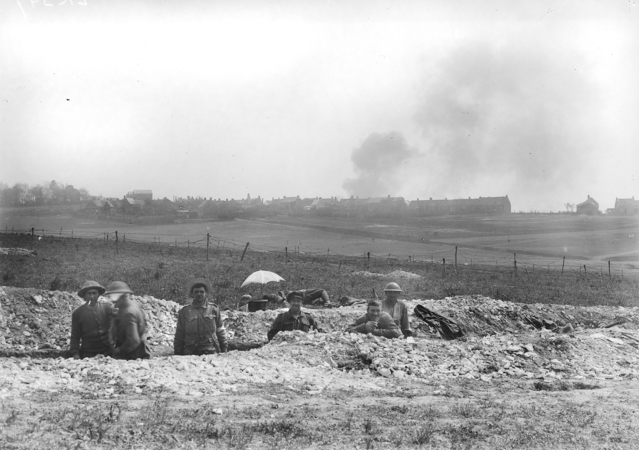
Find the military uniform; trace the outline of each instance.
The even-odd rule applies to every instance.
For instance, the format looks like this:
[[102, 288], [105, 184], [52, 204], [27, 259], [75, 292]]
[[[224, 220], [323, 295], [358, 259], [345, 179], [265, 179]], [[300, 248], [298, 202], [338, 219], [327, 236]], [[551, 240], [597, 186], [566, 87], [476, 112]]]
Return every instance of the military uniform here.
[[174, 342], [174, 353], [177, 355], [198, 355], [225, 352], [228, 350], [225, 329], [221, 317], [219, 309], [213, 304], [206, 299], [204, 302], [198, 305], [192, 304], [181, 309], [179, 313]]
[[113, 358], [130, 360], [137, 359], [150, 359], [151, 353], [146, 340], [147, 334], [147, 328], [145, 315], [138, 303], [133, 300], [126, 299], [115, 304], [119, 306], [119, 310], [113, 320], [111, 330], [111, 340], [114, 347]]
[[70, 349], [71, 355], [78, 355], [83, 358], [88, 357], [93, 357], [99, 354], [106, 355], [110, 355], [110, 350], [108, 334], [109, 334], [109, 322], [113, 311], [112, 304], [104, 302], [96, 302], [94, 306], [90, 306], [86, 303], [75, 310], [72, 314], [72, 320], [70, 344]]
[[306, 332], [308, 332], [311, 328], [318, 331], [322, 331], [320, 328], [318, 323], [310, 313], [300, 312], [300, 316], [295, 316], [290, 313], [290, 311], [287, 311], [278, 315], [274, 321], [267, 335], [269, 342], [279, 331], [287, 331], [300, 330]]
[[[370, 332], [375, 336], [379, 336], [389, 338], [397, 338], [402, 336], [400, 329], [391, 316], [384, 312], [382, 312], [377, 323], [377, 328]], [[367, 313], [359, 318], [350, 326], [345, 330], [348, 332], [368, 333], [365, 327], [366, 323], [372, 320]]]

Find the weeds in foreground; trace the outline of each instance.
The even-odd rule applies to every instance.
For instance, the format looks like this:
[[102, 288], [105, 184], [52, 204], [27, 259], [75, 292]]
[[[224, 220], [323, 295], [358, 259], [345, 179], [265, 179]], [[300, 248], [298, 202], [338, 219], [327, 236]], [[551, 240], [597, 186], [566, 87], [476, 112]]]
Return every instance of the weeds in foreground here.
[[412, 443], [421, 446], [428, 444], [431, 440], [436, 431], [436, 429], [433, 423], [429, 423], [413, 431], [412, 439]]

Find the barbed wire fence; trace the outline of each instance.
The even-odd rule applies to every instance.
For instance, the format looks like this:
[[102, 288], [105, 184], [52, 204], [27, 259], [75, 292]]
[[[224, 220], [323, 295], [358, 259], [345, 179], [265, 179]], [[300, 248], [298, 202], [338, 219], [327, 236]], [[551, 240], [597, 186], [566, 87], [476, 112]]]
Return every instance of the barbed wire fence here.
[[[530, 276], [543, 271], [561, 276], [575, 276], [581, 280], [622, 280], [626, 278], [639, 279], [637, 272], [618, 267], [619, 263], [562, 257], [542, 257], [521, 253], [504, 254], [490, 258], [478, 256], [469, 249], [451, 244], [442, 250], [422, 252], [417, 248], [414, 254], [402, 254], [365, 252], [361, 254], [342, 254], [328, 248], [324, 251], [303, 250], [301, 243], [283, 247], [255, 244], [248, 242], [233, 240], [209, 234], [195, 233], [183, 235], [154, 233], [110, 231], [94, 231], [61, 229], [18, 229], [6, 227], [0, 234], [30, 236], [34, 247], [43, 240], [59, 238], [69, 238], [81, 240], [104, 241], [105, 245], [113, 246], [114, 255], [127, 248], [127, 243], [144, 244], [152, 244], [160, 249], [170, 248], [206, 251], [206, 258], [228, 252], [228, 256], [233, 257], [242, 254], [238, 261], [265, 261], [270, 257], [278, 258], [288, 263], [294, 263], [302, 260], [318, 263], [347, 265], [369, 270], [389, 270], [395, 266], [414, 267], [418, 270], [440, 270], [443, 276], [457, 275], [466, 271], [489, 273], [509, 273], [513, 278]], [[438, 246], [448, 245], [439, 243]]]

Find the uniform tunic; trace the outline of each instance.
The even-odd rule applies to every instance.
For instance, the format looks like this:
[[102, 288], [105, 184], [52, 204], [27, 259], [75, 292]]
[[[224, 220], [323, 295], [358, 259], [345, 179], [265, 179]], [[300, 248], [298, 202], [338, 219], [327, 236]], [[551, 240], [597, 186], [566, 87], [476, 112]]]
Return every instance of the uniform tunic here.
[[178, 321], [174, 341], [174, 353], [177, 355], [200, 355], [227, 351], [226, 333], [219, 310], [216, 306], [207, 300], [198, 305], [191, 304], [181, 309], [178, 316]]
[[[402, 336], [400, 329], [391, 316], [384, 312], [382, 312], [380, 317], [377, 322], [378, 327], [371, 332], [371, 334], [388, 338], [397, 338]], [[367, 332], [365, 327], [366, 323], [372, 320], [367, 313], [359, 318], [350, 326], [345, 330], [348, 332], [357, 332], [366, 334]]]
[[147, 329], [145, 314], [137, 302], [129, 300], [120, 306], [117, 315], [114, 317], [111, 329], [111, 340], [115, 349], [114, 358], [131, 360], [136, 359], [148, 359], [151, 355], [146, 341]]
[[290, 313], [290, 311], [287, 311], [278, 315], [274, 321], [267, 335], [269, 342], [279, 331], [287, 331], [302, 330], [300, 331], [308, 332], [311, 328], [315, 330], [320, 331], [319, 325], [312, 315], [301, 311], [299, 316], [295, 316]]
[[72, 355], [78, 354], [82, 357], [90, 357], [99, 354], [109, 355], [110, 349], [108, 336], [109, 330], [109, 323], [113, 309], [111, 303], [97, 302], [94, 307], [89, 306], [88, 302], [75, 310], [72, 314], [72, 320], [70, 344], [70, 351]]

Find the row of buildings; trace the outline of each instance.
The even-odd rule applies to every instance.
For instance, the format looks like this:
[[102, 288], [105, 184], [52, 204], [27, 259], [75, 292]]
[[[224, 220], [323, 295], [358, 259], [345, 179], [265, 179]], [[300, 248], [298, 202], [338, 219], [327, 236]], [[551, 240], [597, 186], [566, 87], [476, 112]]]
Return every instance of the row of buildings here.
[[164, 215], [170, 214], [187, 218], [210, 218], [214, 217], [229, 218], [244, 215], [259, 215], [312, 212], [322, 215], [348, 216], [353, 215], [376, 216], [392, 216], [400, 214], [420, 216], [460, 214], [507, 214], [511, 212], [511, 205], [508, 196], [500, 197], [485, 197], [447, 200], [419, 199], [407, 202], [403, 197], [371, 197], [365, 198], [353, 197], [340, 199], [336, 197], [322, 198], [302, 198], [298, 196], [266, 199], [260, 197], [252, 198], [248, 195], [245, 199], [219, 199], [197, 197], [153, 199], [152, 190], [138, 190], [129, 192], [122, 199], [104, 198], [94, 198], [85, 206], [85, 211], [103, 215], [124, 214]]
[[[507, 195], [502, 197], [485, 197], [462, 199], [419, 199], [407, 201], [402, 197], [369, 197], [365, 198], [353, 197], [340, 199], [336, 197], [322, 198], [302, 198], [298, 196], [267, 199], [259, 197], [253, 198], [249, 195], [244, 199], [219, 199], [197, 197], [153, 199], [152, 190], [138, 190], [129, 192], [121, 199], [94, 198], [86, 205], [85, 210], [98, 214], [109, 215], [120, 214], [167, 215], [186, 218], [230, 218], [242, 216], [256, 216], [274, 214], [292, 214], [308, 212], [320, 215], [343, 216], [368, 216], [389, 217], [399, 215], [409, 215], [417, 217], [472, 214], [483, 215], [498, 215], [511, 213], [511, 204]], [[609, 214], [624, 215], [639, 214], [639, 201], [632, 199], [616, 199], [615, 207], [605, 211]], [[600, 215], [599, 204], [589, 195], [585, 201], [577, 205], [577, 214]]]

